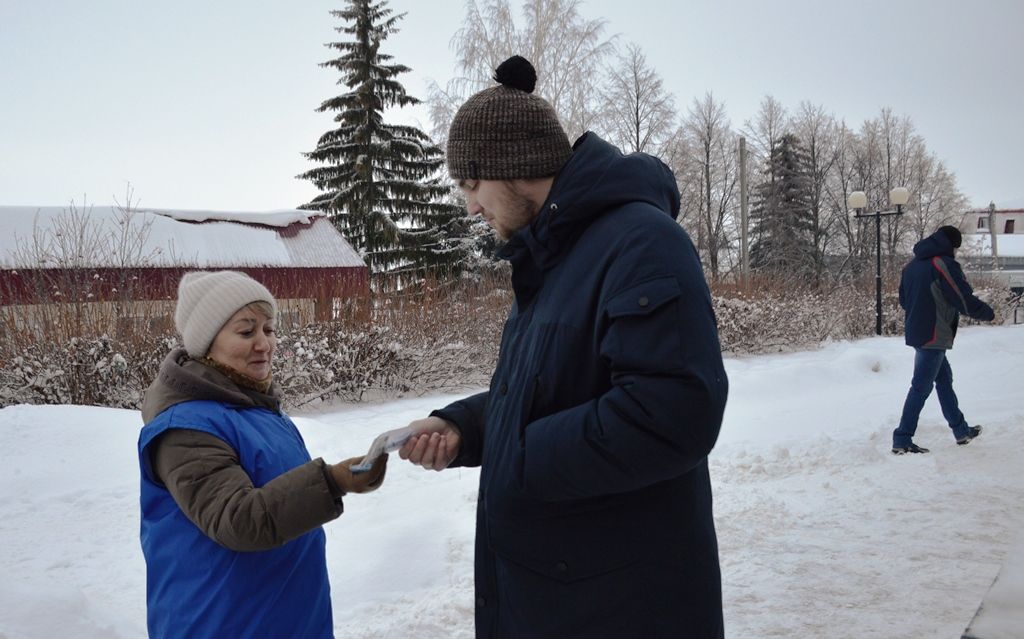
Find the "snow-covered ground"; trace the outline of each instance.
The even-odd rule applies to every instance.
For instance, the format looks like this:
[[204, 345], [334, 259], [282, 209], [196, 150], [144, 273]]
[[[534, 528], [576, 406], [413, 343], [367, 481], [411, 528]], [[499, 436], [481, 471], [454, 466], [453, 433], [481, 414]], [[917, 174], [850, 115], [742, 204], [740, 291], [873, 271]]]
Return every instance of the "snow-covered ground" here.
[[[985, 425], [983, 436], [968, 446], [956, 446], [933, 398], [926, 407], [916, 441], [933, 450], [928, 456], [891, 456], [890, 432], [897, 420], [911, 373], [912, 351], [897, 337], [830, 344], [817, 351], [727, 360], [732, 389], [721, 437], [712, 458], [728, 637], [956, 637], [968, 624], [1024, 526], [1024, 326], [963, 328], [950, 355], [961, 404], [970, 422]], [[0, 639], [70, 636], [84, 639], [144, 636], [144, 565], [138, 542], [138, 472], [134, 446], [140, 422], [138, 412], [78, 406], [14, 406], [0, 412]], [[337, 637], [440, 638], [472, 637], [472, 571], [476, 470], [422, 471], [394, 458], [384, 486], [372, 495], [347, 497], [345, 514], [326, 528]], [[363, 453], [377, 432], [404, 425], [452, 398], [430, 397], [367, 405], [339, 406], [295, 416], [312, 453], [331, 461]]]

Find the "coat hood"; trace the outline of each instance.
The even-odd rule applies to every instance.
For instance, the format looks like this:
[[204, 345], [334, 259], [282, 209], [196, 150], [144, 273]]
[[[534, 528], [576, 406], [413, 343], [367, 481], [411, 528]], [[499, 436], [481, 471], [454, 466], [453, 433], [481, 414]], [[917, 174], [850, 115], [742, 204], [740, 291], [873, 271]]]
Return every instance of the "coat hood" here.
[[280, 407], [279, 392], [274, 384], [268, 395], [238, 386], [224, 374], [189, 357], [185, 349], [175, 349], [164, 358], [157, 376], [146, 392], [141, 410], [144, 423], [148, 423], [170, 406], [189, 401], [198, 400], [216, 401], [244, 407], [262, 406], [277, 411]]
[[517, 232], [499, 252], [499, 256], [513, 261], [525, 251], [529, 251], [538, 267], [545, 269], [557, 260], [562, 251], [595, 219], [609, 211], [631, 203], [646, 203], [659, 209], [675, 220], [680, 208], [680, 194], [672, 171], [659, 159], [644, 153], [624, 154], [617, 148], [589, 131], [579, 138], [573, 146], [573, 154], [556, 177], [550, 193], [539, 214], [529, 226]]
[[954, 248], [948, 236], [940, 230], [918, 242], [914, 245], [913, 250], [916, 259], [923, 260], [929, 260], [934, 257], [939, 256], [954, 256]]

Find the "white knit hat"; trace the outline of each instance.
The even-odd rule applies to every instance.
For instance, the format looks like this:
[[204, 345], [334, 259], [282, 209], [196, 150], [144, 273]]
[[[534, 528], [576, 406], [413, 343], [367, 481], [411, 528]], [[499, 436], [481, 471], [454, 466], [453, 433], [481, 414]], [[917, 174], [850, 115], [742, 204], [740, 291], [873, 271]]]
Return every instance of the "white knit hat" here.
[[186, 351], [193, 359], [205, 356], [219, 331], [238, 310], [255, 301], [264, 301], [272, 306], [275, 317], [277, 313], [276, 301], [267, 288], [244, 273], [232, 271], [189, 272], [182, 277], [178, 289], [178, 299], [174, 318], [176, 327], [182, 337]]

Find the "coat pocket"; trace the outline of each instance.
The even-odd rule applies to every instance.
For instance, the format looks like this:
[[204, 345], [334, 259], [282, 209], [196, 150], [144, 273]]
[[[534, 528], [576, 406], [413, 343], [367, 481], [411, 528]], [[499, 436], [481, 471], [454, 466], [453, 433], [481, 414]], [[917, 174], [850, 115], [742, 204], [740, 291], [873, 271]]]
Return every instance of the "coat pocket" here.
[[667, 303], [681, 296], [681, 290], [678, 282], [674, 276], [665, 276], [646, 281], [632, 286], [610, 298], [606, 305], [606, 313], [611, 320], [622, 317], [650, 315]]
[[677, 280], [670, 275], [641, 282], [619, 292], [606, 302], [604, 311], [609, 323], [601, 341], [601, 355], [609, 360], [613, 370], [622, 373], [667, 371], [680, 367], [683, 362], [682, 342], [681, 333], [684, 329], [678, 307], [681, 302], [682, 291]]

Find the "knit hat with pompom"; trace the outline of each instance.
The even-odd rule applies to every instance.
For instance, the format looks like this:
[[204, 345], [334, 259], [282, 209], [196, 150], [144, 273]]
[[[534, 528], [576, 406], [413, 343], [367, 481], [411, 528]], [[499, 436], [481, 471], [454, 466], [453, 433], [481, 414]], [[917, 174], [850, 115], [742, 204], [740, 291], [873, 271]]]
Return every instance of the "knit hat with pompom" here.
[[494, 78], [499, 84], [474, 94], [458, 110], [450, 128], [447, 145], [447, 162], [451, 178], [458, 180], [505, 180], [543, 178], [555, 175], [567, 161], [573, 150], [554, 110], [548, 102], [533, 93], [537, 78], [536, 71], [529, 61], [519, 56], [513, 56], [497, 67]]

